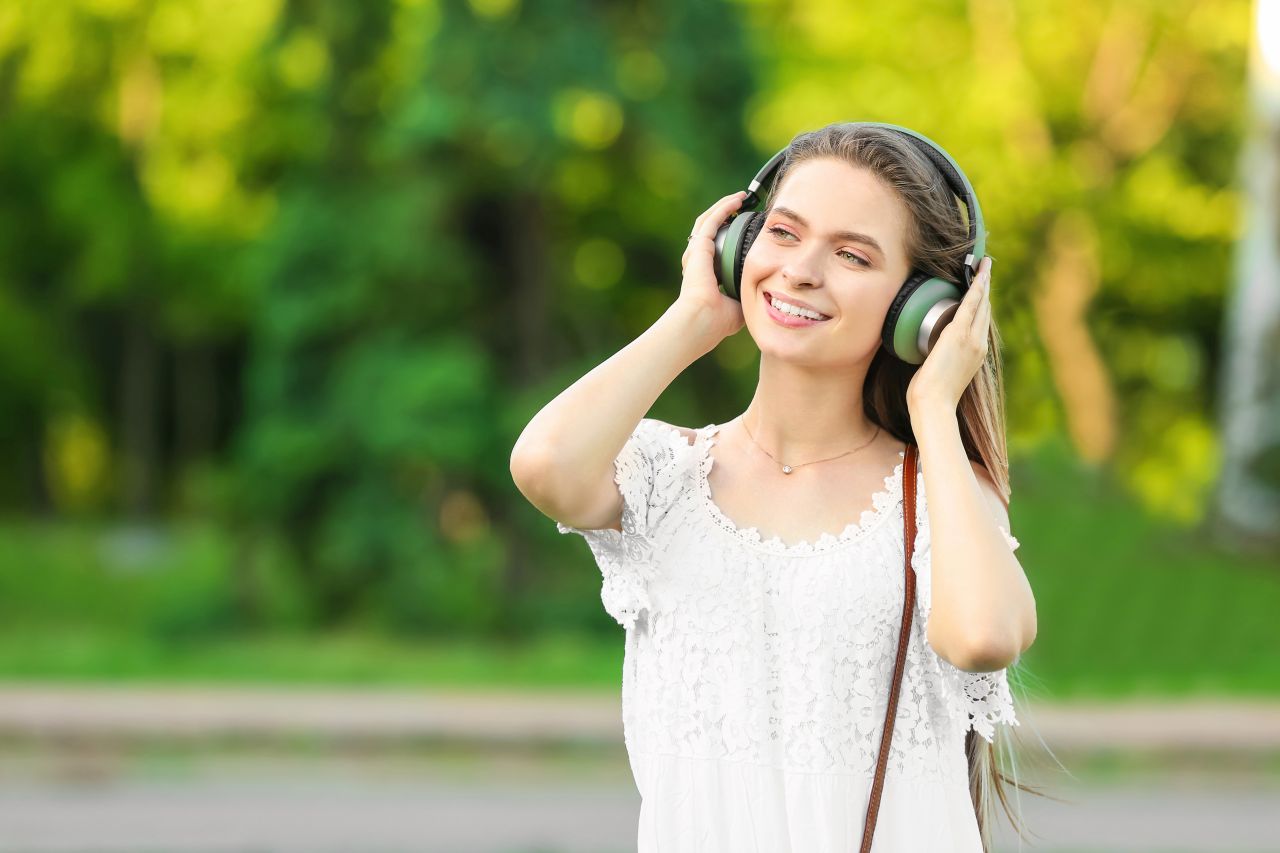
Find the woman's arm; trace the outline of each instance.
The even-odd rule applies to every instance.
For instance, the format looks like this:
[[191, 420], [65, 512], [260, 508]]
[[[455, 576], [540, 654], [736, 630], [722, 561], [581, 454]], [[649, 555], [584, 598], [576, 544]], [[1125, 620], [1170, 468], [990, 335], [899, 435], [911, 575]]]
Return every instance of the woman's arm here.
[[620, 521], [624, 500], [614, 480], [614, 463], [629, 438], [663, 390], [691, 364], [745, 324], [741, 304], [719, 290], [713, 264], [716, 234], [722, 222], [741, 206], [745, 190], [720, 199], [696, 218], [682, 261], [681, 293], [668, 310], [641, 336], [554, 398], [525, 427], [512, 450], [510, 468], [517, 487], [539, 510], [558, 521], [580, 529], [601, 528]]
[[692, 363], [712, 350], [722, 338], [704, 315], [677, 300], [646, 332], [574, 383], [541, 409], [523, 430], [511, 453], [510, 467], [516, 487], [544, 514], [575, 527], [606, 527], [609, 523], [601, 506], [622, 507], [614, 480], [614, 461], [636, 427], [668, 385]]
[[955, 408], [944, 403], [918, 401], [911, 406], [912, 427], [919, 447], [931, 536], [932, 606], [928, 629], [930, 646], [941, 656], [960, 669], [973, 672], [993, 671], [1006, 667], [1033, 643], [1037, 631], [1035, 598], [1022, 567], [997, 525], [1009, 530], [1009, 514], [994, 484], [980, 465], [971, 461], [965, 454]]

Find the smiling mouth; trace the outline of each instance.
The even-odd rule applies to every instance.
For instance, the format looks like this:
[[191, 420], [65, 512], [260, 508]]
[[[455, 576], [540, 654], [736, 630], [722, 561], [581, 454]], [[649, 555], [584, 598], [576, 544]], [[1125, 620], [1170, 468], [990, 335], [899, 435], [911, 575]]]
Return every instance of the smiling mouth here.
[[[772, 306], [773, 299], [775, 298], [774, 294], [766, 290], [761, 291], [767, 307], [779, 313], [788, 318], [798, 320], [812, 322], [824, 322], [832, 317], [823, 313], [814, 309], [809, 309], [821, 315], [821, 320], [816, 320], [809, 317], [785, 313], [780, 311]], [[788, 302], [784, 298], [776, 297], [782, 302]]]

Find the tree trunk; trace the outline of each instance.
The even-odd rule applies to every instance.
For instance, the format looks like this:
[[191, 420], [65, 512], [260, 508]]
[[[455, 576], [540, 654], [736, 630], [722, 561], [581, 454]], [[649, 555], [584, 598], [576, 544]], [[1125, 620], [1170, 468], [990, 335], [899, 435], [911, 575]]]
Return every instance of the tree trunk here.
[[194, 344], [177, 351], [175, 355], [173, 392], [175, 409], [175, 456], [179, 464], [197, 461], [212, 454], [216, 438], [217, 398], [217, 372], [212, 347]]
[[1252, 116], [1241, 162], [1241, 179], [1245, 192], [1245, 229], [1236, 254], [1235, 287], [1225, 313], [1224, 355], [1220, 379], [1223, 446], [1223, 464], [1217, 501], [1216, 534], [1225, 541], [1272, 549], [1280, 546], [1280, 268], [1280, 67], [1264, 63], [1256, 37], [1249, 76]]
[[155, 484], [159, 451], [158, 408], [159, 403], [158, 384], [159, 367], [157, 343], [144, 318], [135, 311], [126, 315], [124, 325], [124, 349], [121, 367], [120, 435], [122, 454], [122, 489], [123, 509], [131, 516], [149, 515], [154, 509]]

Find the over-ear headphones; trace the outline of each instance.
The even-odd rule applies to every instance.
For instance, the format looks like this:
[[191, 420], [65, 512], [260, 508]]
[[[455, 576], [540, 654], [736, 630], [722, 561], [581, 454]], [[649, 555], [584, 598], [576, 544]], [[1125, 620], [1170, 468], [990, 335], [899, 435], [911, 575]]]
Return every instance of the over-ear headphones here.
[[[846, 126], [887, 128], [903, 135], [936, 167], [953, 193], [963, 200], [967, 210], [969, 237], [973, 242], [972, 251], [966, 256], [955, 282], [912, 269], [891, 303], [882, 330], [882, 345], [892, 356], [911, 364], [921, 364], [954, 314], [973, 280], [985, 251], [986, 236], [981, 210], [971, 184], [958, 165], [945, 150], [923, 135], [902, 126], [876, 122], [850, 122]], [[719, 228], [715, 240], [714, 267], [721, 291], [735, 299], [741, 300], [741, 277], [745, 259], [765, 221], [764, 213], [752, 210], [761, 200], [760, 189], [765, 183], [773, 181], [789, 150], [790, 145], [777, 152], [760, 170], [750, 184], [737, 214]]]

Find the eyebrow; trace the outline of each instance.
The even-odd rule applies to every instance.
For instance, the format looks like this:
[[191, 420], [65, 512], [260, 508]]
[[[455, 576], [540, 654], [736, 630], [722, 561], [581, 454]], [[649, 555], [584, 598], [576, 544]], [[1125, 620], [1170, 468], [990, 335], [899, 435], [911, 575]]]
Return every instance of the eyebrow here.
[[[846, 230], [833, 232], [831, 236], [836, 239], [843, 240], [865, 244], [884, 256], [886, 255], [879, 242], [869, 235]], [[774, 207], [772, 211], [792, 219], [803, 227], [808, 228], [810, 223], [792, 209], [779, 205]]]

